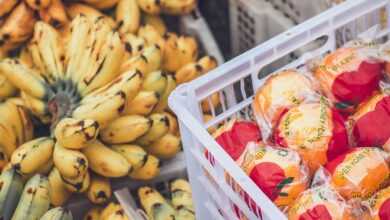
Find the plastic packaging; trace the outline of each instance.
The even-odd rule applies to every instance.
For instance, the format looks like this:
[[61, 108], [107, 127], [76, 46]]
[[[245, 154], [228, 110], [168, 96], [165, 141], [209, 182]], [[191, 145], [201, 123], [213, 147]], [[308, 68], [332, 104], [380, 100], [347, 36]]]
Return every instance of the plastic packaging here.
[[388, 188], [383, 189], [375, 194], [369, 199], [366, 202], [373, 220], [389, 220], [390, 218], [390, 187], [386, 187]]

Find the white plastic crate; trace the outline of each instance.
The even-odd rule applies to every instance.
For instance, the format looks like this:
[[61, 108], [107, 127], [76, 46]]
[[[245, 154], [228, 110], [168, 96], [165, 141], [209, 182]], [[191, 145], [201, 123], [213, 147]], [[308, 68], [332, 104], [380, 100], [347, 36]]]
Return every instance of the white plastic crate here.
[[[271, 63], [321, 37], [326, 37], [326, 42], [319, 48], [305, 53], [293, 62], [286, 65], [282, 69], [301, 66], [309, 59], [333, 50], [337, 47], [336, 35], [345, 31], [347, 27], [351, 27], [358, 21], [369, 19], [374, 15], [382, 12], [383, 8], [387, 9], [387, 17], [390, 7], [389, 0], [351, 0], [334, 7], [309, 20], [285, 32], [239, 56], [206, 75], [190, 83], [182, 85], [173, 92], [169, 99], [169, 105], [179, 118], [179, 124], [185, 153], [189, 179], [192, 187], [197, 217], [200, 220], [219, 219], [253, 219], [282, 220], [286, 219], [285, 215], [276, 207], [256, 185], [224, 151], [207, 131], [210, 126], [214, 126], [234, 116], [250, 118], [251, 106], [254, 94], [246, 94], [244, 78], [251, 77], [251, 85], [255, 90], [261, 86], [264, 81], [263, 76], [259, 77], [259, 70]], [[221, 99], [222, 112], [218, 114], [213, 113], [214, 119], [204, 124], [200, 103], [216, 92], [223, 92], [227, 94], [228, 100]], [[355, 34], [365, 31], [371, 27], [381, 29], [377, 37], [388, 36], [390, 24], [383, 23], [376, 25], [372, 24], [358, 30]], [[241, 85], [241, 91], [243, 99], [237, 100], [235, 94], [231, 94], [231, 88], [235, 83]], [[211, 156], [208, 160], [203, 153], [207, 150]], [[238, 212], [240, 218], [234, 218]]]

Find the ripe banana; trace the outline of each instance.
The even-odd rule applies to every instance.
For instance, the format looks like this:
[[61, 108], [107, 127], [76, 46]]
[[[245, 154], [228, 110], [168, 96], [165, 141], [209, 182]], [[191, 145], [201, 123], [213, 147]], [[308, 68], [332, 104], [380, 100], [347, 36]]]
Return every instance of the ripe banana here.
[[142, 187], [138, 189], [138, 195], [140, 199], [141, 204], [143, 208], [150, 219], [151, 220], [175, 220], [175, 217], [176, 213], [172, 206], [161, 196], [161, 194], [154, 189], [149, 187]]
[[144, 91], [151, 91], [155, 92], [159, 94], [159, 97], [165, 91], [167, 84], [167, 75], [165, 72], [161, 71], [155, 71], [150, 73], [146, 76], [144, 81], [142, 87]]
[[49, 184], [47, 178], [39, 174], [38, 174], [29, 179], [24, 188], [21, 198], [15, 211], [13, 215], [12, 220], [33, 220], [40, 219], [45, 213], [49, 208], [50, 204], [49, 191]]
[[156, 45], [152, 45], [145, 48], [141, 54], [133, 57], [130, 59], [122, 63], [120, 70], [120, 72], [125, 72], [129, 70], [137, 70], [139, 71], [145, 76], [151, 72], [155, 71], [160, 69], [161, 65], [162, 57], [162, 52], [160, 47]]
[[137, 145], [126, 144], [122, 144], [120, 145], [112, 145], [111, 148], [115, 151], [122, 155], [127, 160], [130, 165], [131, 163], [132, 170], [137, 170], [143, 167], [148, 159], [148, 155], [146, 151], [141, 147]]
[[11, 219], [13, 213], [16, 208], [23, 191], [23, 186], [24, 184], [21, 176], [12, 168], [8, 170], [3, 170], [0, 176], [0, 219], [8, 220]]
[[9, 99], [8, 97], [6, 101], [12, 104], [19, 106], [27, 107], [25, 101], [20, 97], [10, 97]]
[[121, 37], [122, 42], [124, 43], [126, 51], [125, 56], [123, 59], [123, 61], [127, 61], [128, 60], [132, 57], [139, 55], [142, 53], [145, 47], [146, 43], [144, 38], [142, 38], [130, 33], [123, 35]]
[[110, 215], [118, 211], [122, 210], [122, 208], [119, 204], [112, 202], [108, 204], [107, 207], [102, 210], [100, 214], [100, 218], [98, 219], [103, 220], [107, 220]]
[[164, 49], [163, 58], [163, 69], [168, 71], [175, 72], [185, 65], [189, 63], [193, 62], [197, 59], [198, 55], [198, 46], [196, 40], [192, 37], [186, 37], [182, 36], [177, 38], [174, 34], [167, 34], [166, 37], [166, 41]]
[[137, 0], [119, 0], [117, 7], [116, 6], [115, 17], [117, 22], [117, 26], [119, 33], [123, 34], [132, 33], [136, 33], [139, 27], [141, 14], [140, 9], [138, 5]]
[[3, 100], [7, 98], [15, 95], [17, 91], [17, 90], [10, 81], [6, 80], [8, 79], [3, 75], [0, 75], [0, 100]]
[[122, 207], [120, 210], [118, 210], [115, 212], [109, 215], [105, 220], [129, 220]]
[[169, 121], [167, 116], [163, 114], [157, 113], [153, 113], [155, 114], [150, 115], [150, 119], [154, 122], [152, 122], [152, 127], [141, 137], [136, 140], [136, 142], [142, 146], [147, 146], [149, 145], [167, 133], [169, 129]]
[[197, 1], [195, 0], [161, 0], [161, 3], [162, 11], [167, 14], [172, 15], [182, 15], [190, 13], [192, 11], [193, 11], [197, 4]]
[[53, 0], [25, 0], [30, 7], [36, 10], [40, 10], [41, 9], [46, 8], [50, 5]]
[[85, 155], [78, 151], [74, 150], [67, 149], [62, 146], [57, 142], [54, 148], [53, 159], [55, 166], [58, 170], [60, 173], [62, 177], [70, 179], [76, 179], [85, 176], [85, 174], [88, 170], [89, 161]]
[[94, 204], [103, 204], [107, 202], [111, 197], [112, 195], [112, 191], [110, 181], [108, 178], [101, 177], [96, 175], [92, 175], [91, 180], [91, 181], [87, 194], [88, 199]]
[[86, 3], [98, 9], [109, 9], [113, 7], [117, 4], [119, 0], [82, 0]]
[[159, 158], [160, 159], [170, 159], [174, 157], [181, 149], [181, 144], [180, 137], [174, 135], [170, 133], [168, 133], [163, 136], [157, 140], [153, 142], [150, 146], [145, 147], [145, 148], [148, 152], [149, 153]]
[[154, 26], [146, 24], [146, 25], [143, 26], [139, 28], [138, 35], [138, 37], [144, 38], [147, 45], [147, 46], [158, 45], [163, 51], [164, 49], [165, 41], [163, 37], [158, 30]]
[[88, 171], [84, 174], [85, 175], [72, 179], [73, 178], [68, 178], [61, 176], [65, 187], [66, 189], [67, 190], [71, 192], [80, 193], [85, 192], [88, 188], [90, 184], [90, 175]]
[[206, 57], [202, 57], [199, 61], [189, 63], [181, 68], [175, 73], [175, 77], [176, 79], [178, 84], [180, 84], [191, 81], [196, 78], [206, 73], [215, 68], [216, 68], [217, 64], [215, 58], [208, 56], [204, 56]]
[[144, 24], [146, 25], [150, 25], [154, 27], [158, 32], [162, 37], [167, 31], [167, 28], [165, 23], [163, 19], [158, 15], [156, 15], [144, 14], [142, 19]]
[[100, 135], [101, 140], [107, 143], [112, 144], [129, 143], [135, 140], [143, 135], [150, 129], [152, 125], [152, 121], [148, 118], [138, 115], [129, 115], [120, 117], [109, 123], [107, 127], [101, 130]]
[[150, 180], [154, 178], [159, 175], [160, 171], [161, 162], [159, 159], [152, 155], [148, 155], [146, 161], [143, 166], [137, 169], [135, 169], [130, 172], [129, 177], [130, 177], [136, 180]]
[[102, 211], [103, 210], [99, 207], [94, 207], [89, 210], [88, 211], [84, 217], [83, 220], [100, 220], [100, 214]]
[[132, 100], [127, 102], [126, 107], [124, 113], [124, 115], [133, 115], [133, 114], [146, 116], [150, 114], [158, 103], [159, 103], [159, 99], [160, 95], [156, 92], [152, 91], [142, 91], [138, 93], [138, 95]]
[[58, 28], [65, 25], [69, 22], [68, 19], [65, 9], [65, 8], [61, 0], [51, 0], [51, 3], [48, 8], [40, 10], [39, 13], [42, 20], [56, 28]]
[[182, 179], [177, 179], [171, 183], [170, 188], [172, 205], [176, 209], [177, 213], [177, 219], [190, 220], [195, 220], [195, 213], [192, 200], [192, 193], [191, 188], [189, 184], [186, 180]]
[[7, 165], [8, 161], [7, 155], [6, 155], [4, 151], [0, 146], [0, 171], [4, 169], [3, 168]]
[[81, 14], [88, 18], [91, 21], [93, 21], [97, 19], [97, 18], [101, 18], [105, 20], [110, 26], [110, 27], [114, 28], [115, 26], [115, 22], [111, 17], [107, 16], [94, 8], [89, 6], [85, 4], [77, 3], [71, 3], [67, 5], [66, 10], [67, 13], [70, 18], [73, 19], [77, 17], [77, 16]]
[[37, 99], [23, 92], [21, 92], [21, 96], [23, 99], [28, 109], [31, 110], [32, 113], [37, 116], [42, 120], [42, 122], [46, 123], [48, 122], [50, 118], [50, 114], [48, 108], [47, 102], [44, 101], [40, 99]]
[[151, 14], [156, 15], [161, 13], [161, 1], [159, 0], [138, 0], [138, 4], [141, 9], [145, 12], [149, 14]]
[[89, 119], [81, 120], [70, 118], [64, 118], [59, 122], [55, 128], [54, 132], [57, 142], [62, 146], [66, 148], [71, 149], [77, 150], [83, 148], [87, 142], [96, 139], [99, 132], [99, 126], [97, 122]]
[[165, 89], [161, 95], [160, 101], [158, 103], [153, 110], [153, 112], [160, 113], [158, 112], [162, 112], [168, 108], [168, 98], [172, 91], [176, 88], [177, 84], [176, 81], [175, 76], [171, 74], [167, 74], [167, 81]]
[[71, 192], [70, 192], [66, 189], [65, 184], [57, 168], [54, 167], [48, 176], [49, 185], [50, 193], [49, 193], [51, 204], [55, 207], [64, 205], [66, 201], [70, 198], [71, 194]]
[[53, 163], [52, 157], [48, 162], [39, 168], [38, 167], [37, 173], [42, 175], [47, 176], [54, 166], [54, 161]]
[[13, 8], [17, 5], [18, 1], [19, 0], [4, 0], [0, 2], [0, 17], [3, 18], [12, 11]]
[[59, 207], [51, 209], [44, 214], [40, 219], [41, 220], [73, 220], [73, 218], [72, 213], [68, 210], [62, 207]]
[[97, 140], [95, 140], [88, 143], [86, 147], [82, 149], [82, 151], [88, 159], [90, 163], [90, 168], [96, 173], [101, 175], [105, 177], [121, 177], [125, 176], [130, 172], [131, 166], [123, 156], [103, 144]]
[[11, 161], [12, 165], [19, 173], [24, 174], [31, 174], [35, 173], [42, 167], [51, 160], [53, 153], [54, 144], [54, 140], [48, 137], [42, 137], [25, 143], [18, 148], [14, 151], [11, 157]]

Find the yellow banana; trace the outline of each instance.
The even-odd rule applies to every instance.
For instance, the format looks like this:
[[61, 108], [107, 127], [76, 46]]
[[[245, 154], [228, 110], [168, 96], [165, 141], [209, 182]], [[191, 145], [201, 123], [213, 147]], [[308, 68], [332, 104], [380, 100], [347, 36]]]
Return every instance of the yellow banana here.
[[0, 147], [0, 171], [4, 169], [3, 168], [7, 165], [8, 161], [8, 158], [3, 149]]
[[124, 116], [118, 118], [113, 121], [105, 128], [101, 130], [100, 135], [100, 139], [106, 143], [112, 144], [129, 143], [135, 140], [145, 134], [150, 129], [152, 125], [152, 121], [148, 118], [138, 115], [130, 115]]
[[148, 155], [146, 160], [144, 164], [140, 168], [132, 170], [128, 176], [136, 180], [150, 180], [158, 176], [160, 172], [161, 161], [159, 159], [152, 155]]
[[197, 59], [198, 55], [198, 46], [196, 40], [192, 37], [185, 37], [183, 36], [178, 38], [171, 34], [166, 35], [166, 41], [164, 49], [163, 60], [163, 69], [168, 71], [175, 72], [185, 65], [189, 63], [193, 62]]
[[152, 124], [151, 128], [141, 137], [136, 140], [136, 142], [142, 146], [147, 146], [161, 137], [167, 133], [169, 129], [169, 121], [167, 116], [163, 114], [157, 113], [153, 113], [155, 114], [150, 115], [150, 119], [153, 121]]
[[150, 220], [175, 220], [175, 217], [176, 213], [172, 206], [163, 198], [161, 194], [154, 189], [149, 187], [142, 187], [138, 189], [138, 194], [142, 206], [148, 216]]
[[73, 218], [72, 213], [68, 210], [62, 207], [59, 207], [51, 209], [44, 214], [40, 219], [41, 220], [73, 220]]
[[162, 93], [160, 99], [158, 103], [153, 110], [153, 112], [162, 112], [168, 108], [168, 98], [172, 91], [176, 88], [177, 84], [174, 75], [170, 74], [167, 74], [167, 81], [165, 89]]
[[108, 178], [100, 177], [96, 175], [92, 175], [91, 180], [91, 182], [87, 192], [87, 196], [90, 201], [94, 204], [103, 204], [107, 202], [111, 197], [112, 195], [112, 191], [110, 181]]
[[89, 162], [86, 156], [80, 152], [79, 151], [67, 149], [62, 146], [57, 142], [54, 148], [53, 159], [55, 166], [58, 170], [60, 173], [62, 177], [69, 179], [76, 179], [81, 177], [84, 176], [88, 169]]
[[158, 32], [162, 37], [167, 31], [167, 28], [165, 23], [163, 19], [158, 15], [143, 14], [143, 22], [144, 24], [153, 26]]
[[112, 202], [110, 203], [102, 210], [100, 214], [100, 218], [98, 219], [103, 220], [107, 220], [108, 217], [112, 214], [123, 209], [122, 208], [119, 204]]
[[[219, 106], [220, 102], [220, 96], [218, 92], [216, 93], [214, 93], [209, 96], [210, 102], [209, 101], [208, 99], [203, 100], [201, 103], [201, 105], [203, 112], [207, 113], [211, 112], [211, 108], [217, 109], [216, 108]], [[211, 102], [211, 104], [209, 103]]]
[[[208, 114], [204, 114], [203, 117], [204, 122], [206, 123], [214, 118], [212, 115]], [[212, 126], [208, 128], [208, 132], [211, 134], [216, 133], [214, 132], [218, 129], [217, 128], [216, 126]]]
[[166, 111], [162, 112], [162, 114], [166, 116], [168, 118], [169, 122], [169, 128], [168, 132], [177, 136], [179, 136], [178, 122], [177, 121], [176, 117], [172, 114]]
[[15, 211], [13, 215], [12, 220], [31, 220], [40, 219], [45, 213], [49, 208], [50, 204], [49, 191], [49, 184], [47, 178], [38, 174], [29, 179], [24, 188], [21, 198]]
[[17, 91], [17, 90], [11, 82], [7, 80], [7, 79], [4, 75], [0, 75], [0, 100], [3, 100], [7, 98], [15, 95]]
[[177, 179], [171, 183], [170, 188], [172, 205], [177, 211], [177, 215], [178, 219], [189, 220], [195, 220], [194, 208], [193, 206], [192, 197], [192, 193], [191, 188], [189, 184], [186, 180], [182, 179]]
[[25, 101], [20, 97], [10, 97], [9, 99], [8, 97], [6, 101], [15, 105], [26, 107], [27, 107]]
[[35, 64], [33, 63], [32, 54], [30, 52], [28, 47], [26, 46], [27, 47], [23, 47], [20, 52], [19, 57], [19, 61], [25, 65], [26, 66], [30, 68], [35, 68], [34, 66]]
[[134, 99], [127, 102], [126, 107], [124, 113], [124, 115], [130, 115], [134, 114], [141, 115], [145, 116], [150, 114], [155, 107], [159, 102], [159, 98], [160, 96], [157, 92], [153, 91], [142, 91], [138, 93], [138, 94]]
[[94, 207], [89, 210], [88, 211], [84, 217], [83, 220], [100, 220], [100, 215], [102, 211], [103, 210], [99, 207]]
[[12, 168], [8, 170], [3, 170], [0, 176], [0, 186], [1, 184], [0, 193], [0, 218], [5, 220], [7, 219], [11, 219], [12, 215], [16, 208], [23, 191], [23, 187], [24, 183], [21, 176], [13, 169]]
[[139, 29], [141, 13], [137, 2], [137, 0], [119, 0], [118, 4], [116, 8], [115, 15], [117, 23], [118, 26], [117, 26], [119, 33], [123, 34], [132, 33], [137, 33], [135, 32]]
[[131, 57], [136, 56], [141, 54], [145, 47], [146, 42], [145, 42], [144, 38], [142, 38], [130, 33], [124, 35], [122, 35], [121, 39], [125, 46], [126, 51], [125, 56], [123, 59], [124, 62], [131, 58]]
[[11, 127], [10, 128], [9, 124], [4, 124], [9, 122], [7, 121], [3, 122], [0, 122], [0, 145], [5, 156], [6, 160], [9, 160], [11, 156], [15, 150], [18, 145], [17, 144], [17, 138], [15, 133]]
[[38, 174], [45, 175], [45, 176], [49, 174], [49, 173], [52, 169], [54, 167], [54, 163], [52, 159], [50, 159], [47, 163], [40, 167], [39, 168], [37, 171]]
[[31, 110], [32, 113], [37, 116], [43, 121], [41, 122], [47, 123], [50, 119], [50, 114], [48, 108], [47, 102], [43, 101], [44, 100], [37, 99], [31, 96], [26, 94], [27, 93], [22, 92], [21, 95], [29, 110]]
[[100, 17], [103, 18], [113, 29], [115, 26], [115, 22], [111, 17], [107, 16], [94, 8], [89, 6], [85, 4], [77, 3], [71, 3], [67, 5], [66, 10], [67, 13], [71, 19], [73, 19], [79, 15], [81, 14], [85, 16], [91, 21], [93, 21]]
[[30, 7], [36, 10], [40, 10], [41, 9], [46, 8], [50, 5], [53, 0], [25, 0]]
[[121, 209], [109, 215], [105, 220], [129, 220], [129, 219], [125, 213], [125, 212], [121, 206]]
[[18, 1], [19, 0], [2, 0], [0, 3], [0, 17], [4, 17], [11, 12], [13, 8], [17, 5]]
[[136, 170], [140, 168], [145, 165], [148, 155], [146, 151], [141, 147], [137, 145], [127, 144], [122, 144], [118, 145], [112, 145], [111, 148], [115, 151], [122, 155], [124, 157], [125, 157], [128, 162], [132, 166], [132, 170]]
[[161, 3], [162, 11], [167, 14], [174, 15], [182, 15], [190, 13], [192, 11], [193, 11], [197, 4], [197, 1], [195, 0], [161, 0]]
[[154, 26], [147, 24], [139, 28], [138, 35], [138, 37], [144, 38], [147, 45], [148, 46], [157, 45], [162, 49], [160, 50], [164, 50], [165, 41], [163, 37], [158, 30]]
[[137, 0], [139, 7], [145, 12], [149, 14], [155, 14], [153, 15], [160, 14], [161, 10], [161, 1], [159, 0]]
[[178, 37], [175, 33], [169, 32], [168, 32], [163, 36], [165, 41], [163, 52], [162, 58], [163, 56], [162, 65], [162, 69], [167, 71], [170, 72], [174, 72], [181, 68], [181, 64], [179, 54], [180, 54], [178, 46]]
[[165, 91], [167, 84], [167, 75], [165, 72], [161, 71], [155, 71], [150, 73], [146, 76], [144, 81], [142, 87], [144, 91], [150, 91], [157, 92], [160, 96]]
[[37, 172], [39, 168], [40, 168], [50, 161], [53, 154], [54, 140], [47, 137], [42, 137], [44, 138], [39, 138], [25, 143], [16, 149], [13, 153], [11, 157], [11, 161], [12, 165], [19, 173], [24, 174], [32, 174]]
[[49, 192], [51, 204], [55, 207], [64, 205], [67, 202], [71, 195], [71, 192], [70, 192], [66, 189], [65, 184], [57, 168], [54, 167], [48, 176], [49, 185], [50, 193]]
[[174, 135], [170, 133], [168, 133], [163, 136], [157, 140], [153, 142], [150, 146], [145, 147], [145, 148], [150, 154], [154, 155], [160, 159], [170, 159], [174, 157], [181, 149], [181, 144], [180, 137]]
[[88, 171], [82, 176], [78, 177], [74, 179], [68, 178], [61, 176], [65, 187], [68, 191], [72, 192], [79, 193], [85, 192], [88, 188], [90, 184], [90, 175]]
[[117, 4], [119, 0], [82, 0], [86, 3], [98, 9], [109, 9], [113, 7]]
[[179, 84], [191, 81], [196, 78], [208, 72], [213, 69], [217, 67], [217, 62], [214, 57], [208, 56], [204, 56], [206, 57], [202, 57], [199, 61], [195, 62], [188, 63], [188, 64], [184, 66], [175, 73], [175, 77], [177, 81]]
[[123, 156], [96, 140], [95, 140], [88, 143], [86, 147], [81, 150], [89, 160], [90, 164], [90, 168], [96, 173], [101, 175], [105, 177], [121, 177], [125, 176], [130, 172], [131, 166]]
[[156, 45], [152, 45], [145, 48], [141, 54], [133, 57], [130, 59], [122, 63], [120, 70], [120, 72], [125, 72], [129, 70], [137, 70], [139, 71], [145, 76], [151, 72], [158, 70], [161, 66], [162, 54], [161, 48], [160, 47]]
[[60, 145], [66, 148], [73, 149], [80, 149], [84, 147], [87, 142], [96, 139], [99, 132], [99, 126], [97, 122], [89, 119], [81, 120], [70, 118], [64, 118], [59, 122], [55, 128], [54, 132], [56, 139]]
[[51, 0], [51, 3], [48, 8], [40, 10], [39, 13], [42, 20], [56, 28], [66, 25], [69, 21], [66, 13], [65, 8], [61, 0]]

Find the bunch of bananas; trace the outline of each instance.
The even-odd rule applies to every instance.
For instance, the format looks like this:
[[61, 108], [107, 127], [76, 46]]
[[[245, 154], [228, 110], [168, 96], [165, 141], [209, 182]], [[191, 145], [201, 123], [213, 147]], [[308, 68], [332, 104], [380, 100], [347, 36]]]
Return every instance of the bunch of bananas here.
[[119, 203], [112, 202], [107, 205], [107, 206], [103, 208], [99, 207], [94, 207], [88, 211], [84, 218], [84, 220], [132, 220], [126, 215], [124, 210]]

